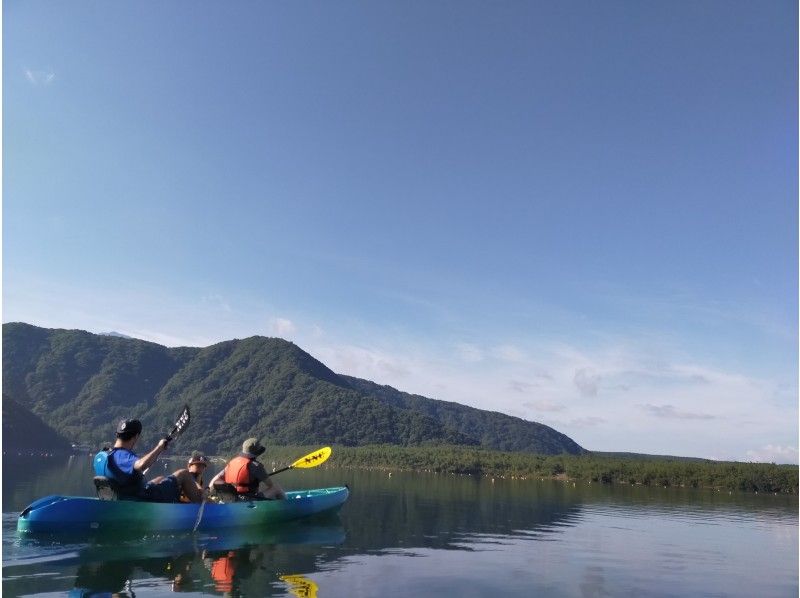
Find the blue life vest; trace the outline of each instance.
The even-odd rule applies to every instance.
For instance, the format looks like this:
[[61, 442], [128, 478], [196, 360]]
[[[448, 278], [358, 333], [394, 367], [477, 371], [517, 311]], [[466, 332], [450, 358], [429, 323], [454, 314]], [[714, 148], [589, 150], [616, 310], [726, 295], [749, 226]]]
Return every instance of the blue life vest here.
[[94, 467], [95, 475], [104, 477], [113, 478], [111, 474], [108, 470], [109, 451], [104, 450], [97, 453], [94, 458], [93, 463]]
[[138, 496], [144, 488], [144, 477], [142, 473], [134, 469], [131, 474], [122, 471], [115, 461], [112, 456], [118, 449], [113, 448], [107, 451], [101, 451], [96, 454], [93, 460], [94, 471], [97, 476], [103, 476], [115, 481], [118, 485], [118, 493], [125, 496]]

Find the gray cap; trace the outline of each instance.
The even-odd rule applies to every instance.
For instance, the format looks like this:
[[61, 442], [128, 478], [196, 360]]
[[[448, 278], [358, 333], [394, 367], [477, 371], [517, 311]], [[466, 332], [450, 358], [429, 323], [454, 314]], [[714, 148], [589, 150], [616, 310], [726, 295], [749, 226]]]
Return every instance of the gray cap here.
[[264, 446], [262, 446], [258, 439], [253, 437], [245, 440], [242, 446], [242, 452], [245, 453], [257, 456], [263, 454], [266, 450]]

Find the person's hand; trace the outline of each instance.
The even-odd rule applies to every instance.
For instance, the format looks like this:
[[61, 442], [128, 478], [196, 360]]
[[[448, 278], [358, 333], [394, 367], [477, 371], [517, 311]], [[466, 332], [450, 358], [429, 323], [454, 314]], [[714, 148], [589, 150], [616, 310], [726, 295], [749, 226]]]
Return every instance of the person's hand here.
[[158, 446], [162, 451], [167, 449], [168, 445], [169, 445], [170, 439], [166, 436], [160, 440], [158, 444]]

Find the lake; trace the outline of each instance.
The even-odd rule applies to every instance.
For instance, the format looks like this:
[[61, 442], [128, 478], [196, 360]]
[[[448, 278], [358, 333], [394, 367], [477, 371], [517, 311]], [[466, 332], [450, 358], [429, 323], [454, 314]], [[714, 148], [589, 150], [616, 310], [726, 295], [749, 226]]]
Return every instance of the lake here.
[[[536, 480], [495, 480], [465, 476], [324, 468], [284, 472], [277, 478], [287, 490], [349, 484], [352, 495], [338, 516], [256, 530], [125, 538], [18, 538], [15, 518], [34, 499], [49, 494], [94, 495], [90, 455], [69, 457], [3, 457], [3, 596], [164, 596], [179, 592], [189, 595], [361, 597], [457, 596], [461, 598], [489, 596], [798, 596], [798, 497], [730, 494], [707, 491], [619, 486]], [[174, 469], [182, 462], [158, 462], [149, 477]]]

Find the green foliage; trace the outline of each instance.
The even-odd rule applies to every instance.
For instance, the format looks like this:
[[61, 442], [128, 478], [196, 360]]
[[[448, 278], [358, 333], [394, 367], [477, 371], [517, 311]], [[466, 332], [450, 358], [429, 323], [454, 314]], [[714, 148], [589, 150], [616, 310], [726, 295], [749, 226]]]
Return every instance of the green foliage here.
[[[591, 454], [575, 455], [539, 455], [493, 451], [484, 448], [442, 445], [438, 446], [402, 447], [389, 445], [359, 447], [335, 447], [330, 466], [405, 470], [477, 475], [506, 478], [548, 478], [558, 476], [571, 480], [607, 484], [624, 484], [667, 487], [700, 488], [731, 491], [798, 494], [798, 466], [680, 459], [661, 459], [650, 456], [612, 457]], [[316, 447], [275, 447], [268, 450], [269, 458], [288, 462]]]
[[27, 409], [3, 393], [2, 402], [2, 417], [3, 445], [4, 451], [17, 450], [43, 452], [70, 452], [70, 443]]
[[[567, 437], [543, 425], [500, 414], [405, 393], [364, 380], [337, 375], [295, 345], [281, 339], [258, 337], [228, 341], [204, 348], [169, 348], [139, 340], [97, 335], [81, 331], [50, 330], [18, 323], [3, 325], [3, 382], [4, 448], [28, 447], [32, 438], [37, 447], [48, 437], [48, 447], [64, 446], [67, 441], [54, 434], [54, 428], [71, 442], [97, 445], [113, 439], [116, 420], [137, 416], [144, 424], [142, 443], [147, 449], [170, 428], [185, 402], [191, 406], [192, 422], [173, 450], [188, 453], [195, 448], [210, 454], [236, 454], [243, 439], [254, 435], [274, 445], [304, 445], [309, 451], [321, 445], [337, 444], [336, 463], [352, 466], [383, 467], [481, 475], [525, 477], [562, 477], [604, 483], [713, 488], [731, 491], [797, 493], [798, 467], [769, 464], [722, 463], [693, 459], [615, 453], [589, 454]], [[286, 454], [289, 463], [299, 454]]]
[[441, 401], [402, 392], [388, 386], [382, 386], [368, 381], [346, 376], [342, 376], [352, 387], [379, 398], [387, 404], [403, 409], [426, 414], [452, 429], [469, 437], [479, 440], [482, 446], [503, 451], [521, 451], [545, 454], [557, 454], [562, 453], [579, 454], [586, 451], [568, 437], [547, 426], [496, 412], [485, 411], [452, 402]]
[[353, 446], [388, 443], [406, 446], [441, 443], [554, 453], [583, 451], [575, 442], [546, 426], [499, 414], [406, 394], [362, 380], [340, 376], [290, 342], [281, 339], [258, 337], [228, 341], [204, 348], [169, 348], [139, 340], [92, 334], [82, 331], [50, 330], [19, 323], [3, 325], [3, 382], [10, 396], [73, 441], [97, 445], [113, 439], [116, 420], [135, 416], [144, 423], [142, 445], [152, 445], [169, 427], [185, 402], [190, 405], [193, 420], [185, 435], [176, 442], [176, 450], [197, 449], [212, 453], [235, 453], [244, 437], [256, 436], [280, 444], [314, 443]]

